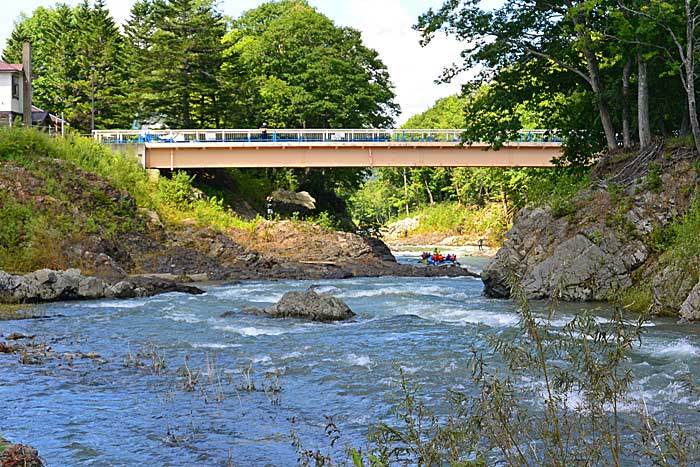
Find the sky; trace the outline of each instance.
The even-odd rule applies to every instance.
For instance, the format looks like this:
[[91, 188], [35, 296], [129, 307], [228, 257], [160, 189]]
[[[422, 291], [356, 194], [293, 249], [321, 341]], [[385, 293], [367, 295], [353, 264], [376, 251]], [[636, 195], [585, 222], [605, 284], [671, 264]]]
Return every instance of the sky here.
[[[402, 111], [397, 123], [401, 124], [414, 114], [422, 112], [431, 107], [437, 99], [459, 92], [462, 84], [468, 79], [468, 75], [459, 76], [450, 84], [435, 84], [444, 68], [459, 60], [459, 54], [464, 47], [455, 39], [439, 35], [425, 48], [419, 46], [419, 34], [411, 28], [420, 14], [432, 7], [437, 9], [444, 0], [309, 0], [309, 3], [340, 26], [350, 26], [361, 31], [364, 43], [377, 51], [388, 69], [395, 87], [396, 99]], [[29, 14], [39, 6], [49, 7], [56, 4], [55, 0], [3, 0], [3, 13], [0, 17], [0, 45], [3, 49], [15, 22], [21, 13]], [[219, 7], [224, 14], [233, 17], [238, 17], [245, 11], [262, 4], [264, 0], [220, 0]], [[121, 24], [129, 17], [129, 12], [135, 0], [106, 0], [106, 4], [116, 21]], [[81, 0], [62, 0], [66, 4], [75, 5]]]

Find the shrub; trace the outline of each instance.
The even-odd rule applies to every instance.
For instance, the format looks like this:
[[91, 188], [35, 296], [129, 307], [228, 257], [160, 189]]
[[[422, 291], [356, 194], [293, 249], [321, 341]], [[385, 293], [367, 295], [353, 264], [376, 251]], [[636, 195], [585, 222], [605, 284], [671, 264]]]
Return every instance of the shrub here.
[[552, 215], [557, 218], [559, 218], [574, 214], [577, 210], [575, 203], [571, 200], [566, 198], [554, 198], [551, 203], [552, 211]]
[[410, 216], [420, 216], [420, 225], [413, 233], [419, 234], [434, 233], [462, 235], [467, 237], [487, 239], [490, 245], [498, 245], [502, 243], [505, 233], [510, 226], [510, 218], [508, 214], [500, 203], [491, 203], [481, 208], [466, 206], [456, 202], [445, 202], [426, 207], [411, 213]]
[[649, 187], [652, 191], [657, 192], [661, 189], [662, 185], [662, 181], [661, 176], [663, 172], [663, 168], [658, 164], [650, 164], [646, 178], [647, 183]]
[[185, 171], [175, 171], [170, 179], [164, 177], [160, 177], [158, 183], [158, 193], [161, 202], [177, 208], [184, 209], [190, 206], [194, 200], [192, 182], [195, 176], [189, 176]]
[[327, 230], [332, 231], [340, 230], [340, 221], [327, 212], [323, 211], [316, 216], [310, 219], [311, 222], [322, 227]]

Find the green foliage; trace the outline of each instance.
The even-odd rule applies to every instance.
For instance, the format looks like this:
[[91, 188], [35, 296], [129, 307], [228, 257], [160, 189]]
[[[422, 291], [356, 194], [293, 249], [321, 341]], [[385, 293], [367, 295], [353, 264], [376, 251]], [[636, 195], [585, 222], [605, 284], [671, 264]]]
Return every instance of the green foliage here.
[[678, 73], [687, 81], [694, 79], [685, 74], [694, 67], [683, 67], [686, 43], [689, 51], [696, 37], [686, 37], [693, 23], [680, 2], [626, 2], [622, 8], [615, 2], [572, 1], [561, 4], [507, 0], [490, 10], [481, 2], [464, 2], [444, 0], [441, 7], [429, 10], [419, 17], [416, 29], [422, 32], [424, 44], [441, 34], [455, 35], [466, 45], [456, 63], [445, 70], [442, 79], [448, 81], [468, 70], [479, 70], [465, 86], [466, 140], [488, 140], [496, 147], [514, 138], [518, 129], [535, 127], [556, 129], [565, 140], [564, 161], [576, 164], [590, 164], [592, 155], [604, 148], [615, 150], [618, 145], [616, 138], [622, 128], [627, 128], [627, 134], [633, 141], [634, 115], [645, 115], [644, 109], [636, 109], [636, 97], [629, 85], [623, 93], [620, 85], [621, 77], [633, 85], [642, 81], [641, 72], [646, 69], [644, 80], [648, 88], [638, 86], [637, 91], [649, 99], [649, 116], [645, 119], [653, 135], [670, 135], [687, 132], [688, 113], [672, 110], [688, 108], [688, 99]]
[[139, 118], [156, 121], [163, 117], [166, 123], [177, 128], [198, 128], [217, 127], [221, 122], [220, 115], [227, 97], [221, 84], [224, 80], [221, 71], [224, 59], [222, 41], [226, 30], [223, 16], [217, 9], [213, 0], [169, 0], [163, 1], [140, 2], [134, 5], [126, 30], [130, 49], [138, 58], [131, 77], [135, 81]]
[[3, 55], [6, 61], [20, 63], [22, 42], [31, 41], [33, 48], [33, 97], [35, 105], [57, 115], [63, 113], [73, 128], [85, 133], [90, 130], [92, 83], [94, 77], [95, 89], [95, 128], [110, 128], [127, 126], [131, 121], [124, 97], [128, 91], [127, 62], [123, 39], [118, 27], [106, 7], [104, 0], [99, 0], [91, 4], [85, 0], [73, 8], [61, 3], [49, 8], [40, 7], [30, 16], [22, 16], [16, 23]]
[[320, 226], [325, 229], [329, 231], [334, 231], [341, 230], [340, 221], [334, 217], [329, 213], [325, 211], [322, 211], [315, 216], [307, 220], [313, 223]]
[[353, 219], [358, 226], [370, 226], [374, 227], [386, 224], [389, 220], [397, 214], [397, 209], [389, 201], [395, 194], [398, 189], [385, 180], [375, 177], [373, 177], [366, 181], [362, 188], [358, 190], [351, 196], [349, 201]]
[[654, 253], [659, 253], [666, 251], [672, 244], [675, 238], [675, 230], [672, 224], [670, 227], [663, 227], [655, 226], [647, 238], [646, 243]]
[[158, 192], [161, 202], [177, 208], [187, 208], [195, 201], [192, 183], [194, 176], [189, 176], [185, 171], [175, 171], [170, 179], [164, 177], [160, 177], [158, 183]]
[[500, 245], [503, 241], [505, 234], [510, 227], [510, 217], [504, 210], [502, 205], [498, 203], [490, 203], [482, 207], [466, 206], [456, 202], [443, 202], [411, 212], [410, 217], [419, 216], [419, 227], [411, 233], [420, 234], [441, 233], [447, 235], [459, 235], [474, 239], [481, 238], [486, 240], [489, 245], [494, 246]]
[[424, 112], [410, 117], [401, 128], [408, 129], [459, 129], [464, 127], [465, 122], [464, 115], [465, 99], [456, 95], [452, 95], [438, 100], [431, 108]]
[[662, 188], [662, 183], [661, 176], [663, 172], [663, 168], [658, 164], [651, 164], [646, 177], [646, 181], [649, 187], [652, 191], [657, 192]]
[[552, 213], [553, 216], [559, 218], [568, 216], [574, 214], [577, 210], [576, 204], [572, 200], [563, 198], [554, 198], [551, 203]]
[[620, 295], [616, 297], [614, 301], [617, 305], [630, 312], [641, 314], [644, 314], [649, 312], [653, 304], [653, 288], [649, 285], [642, 284], [637, 286], [626, 289]]
[[384, 127], [390, 125], [398, 110], [387, 71], [376, 52], [363, 45], [359, 31], [345, 27], [339, 27], [303, 0], [284, 0], [276, 2], [270, 2], [248, 11], [240, 18], [234, 21], [232, 31], [226, 35], [227, 56], [231, 58], [227, 67], [237, 66], [243, 75], [241, 88], [247, 99], [245, 108], [241, 109], [248, 125], [258, 125], [265, 120], [271, 127], [310, 128], [347, 128]]
[[694, 264], [700, 256], [700, 242], [698, 242], [698, 232], [700, 232], [700, 202], [696, 199], [690, 206], [684, 215], [667, 227], [669, 231], [665, 234], [667, 238], [671, 238], [668, 250], [671, 260], [677, 264], [681, 265], [683, 269], [697, 277], [700, 272], [697, 269], [698, 265]]
[[602, 234], [598, 229], [593, 229], [587, 236], [587, 237], [592, 243], [596, 245], [600, 245], [600, 244], [603, 239]]

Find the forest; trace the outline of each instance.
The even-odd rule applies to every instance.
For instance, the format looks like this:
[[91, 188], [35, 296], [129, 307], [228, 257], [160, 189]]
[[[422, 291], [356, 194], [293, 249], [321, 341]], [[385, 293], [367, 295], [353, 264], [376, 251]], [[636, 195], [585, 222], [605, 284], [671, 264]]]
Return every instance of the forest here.
[[[319, 210], [341, 216], [350, 203], [356, 223], [379, 223], [434, 203], [451, 202], [461, 206], [482, 206], [494, 202], [502, 205], [507, 215], [528, 202], [577, 184], [601, 152], [645, 148], [657, 137], [685, 139], [699, 147], [700, 135], [695, 98], [698, 23], [700, 12], [699, 2], [632, 1], [616, 2], [601, 0], [554, 2], [508, 0], [494, 10], [483, 10], [479, 1], [447, 0], [440, 8], [428, 10], [415, 21], [425, 44], [437, 34], [456, 35], [466, 47], [453, 65], [448, 64], [439, 80], [448, 81], [463, 73], [474, 74], [459, 96], [446, 97], [424, 114], [411, 117], [404, 127], [465, 128], [464, 141], [490, 141], [496, 149], [523, 128], [546, 128], [557, 132], [566, 142], [561, 168], [554, 171], [426, 168], [405, 170], [254, 170], [237, 176], [260, 181], [261, 191], [275, 187], [309, 191], [320, 200]], [[212, 0], [139, 0], [123, 28], [118, 27], [102, 0], [86, 1], [73, 8], [60, 3], [19, 18], [2, 57], [8, 62], [19, 62], [22, 41], [30, 40], [34, 48], [36, 105], [63, 114], [77, 132], [89, 132], [91, 85], [95, 82], [95, 128], [122, 128], [145, 123], [160, 123], [173, 127], [258, 127], [263, 121], [276, 128], [391, 127], [399, 113], [391, 79], [377, 52], [364, 45], [359, 31], [340, 26], [302, 0], [268, 2], [235, 18], [226, 17]], [[250, 194], [254, 206], [264, 193]]]

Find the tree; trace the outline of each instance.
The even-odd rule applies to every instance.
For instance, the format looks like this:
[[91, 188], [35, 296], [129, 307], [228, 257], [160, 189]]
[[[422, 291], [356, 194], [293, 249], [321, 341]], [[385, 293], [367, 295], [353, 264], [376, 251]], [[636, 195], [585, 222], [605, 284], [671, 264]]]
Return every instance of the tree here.
[[6, 60], [12, 61], [21, 60], [21, 43], [26, 40], [32, 43], [33, 50], [34, 100], [37, 106], [56, 114], [64, 113], [71, 126], [83, 132], [90, 131], [91, 118], [92, 79], [95, 78], [95, 128], [111, 128], [123, 126], [130, 118], [123, 101], [125, 73], [122, 37], [103, 0], [97, 0], [92, 7], [86, 0], [73, 9], [60, 3], [54, 8], [39, 8], [29, 17], [22, 17], [16, 24], [3, 55]]
[[134, 81], [138, 87], [137, 95], [143, 102], [143, 111], [149, 118], [164, 118], [167, 124], [178, 128], [217, 127], [220, 122], [219, 114], [221, 93], [220, 72], [223, 60], [222, 40], [225, 33], [225, 24], [221, 13], [215, 9], [213, 0], [141, 1], [133, 6], [131, 17], [125, 28], [130, 39], [132, 49], [140, 52], [143, 56]]
[[366, 47], [362, 42], [359, 31], [349, 28], [336, 26], [332, 21], [301, 0], [284, 0], [279, 2], [270, 2], [247, 12], [233, 24], [233, 29], [225, 38], [229, 56], [236, 57], [239, 66], [245, 70], [244, 79], [248, 84], [243, 91], [248, 105], [248, 125], [258, 125], [264, 121], [274, 127], [318, 128], [358, 128], [391, 126], [398, 110], [388, 72], [375, 51]]
[[[237, 112], [224, 113], [226, 123], [233, 123], [255, 128], [265, 121], [271, 128], [366, 128], [391, 126], [399, 110], [387, 70], [375, 51], [365, 46], [358, 31], [351, 28], [339, 27], [303, 0], [283, 0], [276, 2], [269, 2], [247, 12], [232, 23], [232, 29], [224, 38], [226, 62], [222, 68], [231, 79], [227, 85], [235, 96], [232, 108]], [[317, 200], [317, 209], [339, 213], [345, 212], [345, 204], [339, 195], [355, 191], [369, 174], [366, 169], [319, 169], [295, 170], [293, 178], [298, 181], [298, 188], [309, 191]]]
[[448, 0], [437, 12], [430, 10], [419, 18], [417, 28], [422, 31], [424, 42], [429, 42], [437, 30], [455, 34], [469, 46], [463, 51], [464, 62], [461, 66], [447, 71], [445, 78], [449, 79], [457, 73], [476, 66], [483, 67], [482, 78], [492, 77], [503, 69], [515, 66], [521, 68], [536, 62], [536, 68], [555, 74], [564, 69], [585, 82], [593, 93], [607, 147], [612, 150], [617, 148], [616, 135], [600, 59], [606, 51], [600, 28], [606, 13], [606, 2], [568, 0], [561, 3], [543, 3], [536, 0], [507, 0], [503, 6], [492, 12], [487, 12], [480, 9], [476, 0], [464, 1]]
[[678, 71], [686, 96], [689, 119], [696, 149], [700, 154], [700, 123], [698, 118], [695, 86], [697, 62], [697, 55], [700, 50], [697, 37], [700, 26], [700, 3], [696, 0], [684, 0], [683, 3], [658, 0], [651, 0], [639, 6], [624, 5], [625, 10], [666, 33], [665, 35], [670, 39], [670, 43], [658, 42], [646, 45], [662, 50], [670, 62], [671, 67]]

